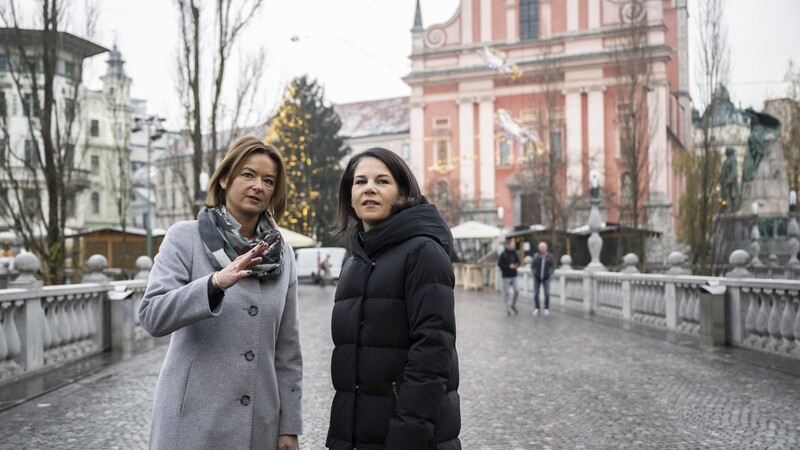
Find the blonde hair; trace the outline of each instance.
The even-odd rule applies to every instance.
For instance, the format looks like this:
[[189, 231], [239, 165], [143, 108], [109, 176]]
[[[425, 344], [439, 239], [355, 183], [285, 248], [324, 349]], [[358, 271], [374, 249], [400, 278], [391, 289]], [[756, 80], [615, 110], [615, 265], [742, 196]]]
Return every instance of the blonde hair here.
[[254, 154], [263, 154], [269, 157], [276, 165], [276, 172], [275, 187], [266, 210], [278, 222], [285, 212], [287, 204], [287, 192], [286, 171], [282, 155], [277, 148], [253, 136], [244, 136], [239, 138], [233, 143], [224, 157], [218, 165], [209, 181], [206, 200], [203, 205], [208, 208], [213, 208], [225, 204], [225, 191], [220, 184], [221, 180], [227, 178], [231, 180], [240, 173], [247, 158]]

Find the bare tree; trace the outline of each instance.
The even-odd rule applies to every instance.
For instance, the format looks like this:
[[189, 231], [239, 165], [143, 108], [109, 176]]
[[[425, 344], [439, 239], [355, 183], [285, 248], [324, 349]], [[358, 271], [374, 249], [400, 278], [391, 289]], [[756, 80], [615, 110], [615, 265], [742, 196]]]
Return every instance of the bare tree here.
[[787, 64], [785, 79], [787, 83], [787, 108], [781, 133], [785, 159], [787, 166], [787, 172], [790, 190], [800, 191], [800, 68], [790, 59]]
[[[179, 12], [181, 44], [177, 81], [186, 120], [193, 146], [192, 172], [192, 211], [196, 212], [198, 205], [196, 201], [205, 189], [200, 182], [200, 175], [203, 171], [204, 161], [207, 173], [213, 173], [219, 153], [218, 129], [227, 65], [238, 38], [249, 22], [263, 6], [264, 0], [215, 0], [214, 8], [213, 28], [215, 32], [212, 65], [213, 80], [210, 98], [208, 131], [210, 130], [207, 143], [203, 140], [204, 121], [203, 107], [205, 96], [200, 75], [204, 70], [202, 62], [207, 60], [202, 48], [203, 44], [201, 37], [203, 27], [202, 16], [203, 6], [201, 0], [176, 0]], [[257, 83], [258, 79], [252, 78], [248, 82]], [[204, 153], [204, 144], [208, 144], [208, 151]], [[235, 116], [241, 111], [237, 105]], [[262, 55], [260, 62], [262, 68], [264, 59]], [[248, 89], [252, 92], [253, 86]]]
[[566, 163], [563, 153], [564, 131], [563, 109], [559, 101], [562, 94], [560, 87], [563, 77], [563, 72], [556, 60], [548, 53], [544, 53], [541, 66], [537, 68], [534, 82], [542, 91], [533, 105], [536, 116], [534, 127], [539, 140], [527, 142], [523, 149], [523, 154], [519, 161], [520, 168], [517, 172], [523, 195], [535, 198], [542, 214], [542, 222], [550, 232], [551, 249], [557, 254], [562, 251], [558, 237], [559, 230], [565, 230], [568, 222], [570, 208], [562, 201], [567, 195], [559, 188], [564, 185], [564, 170]]
[[692, 248], [692, 263], [698, 273], [708, 273], [711, 262], [719, 259], [721, 254], [727, 253], [726, 239], [713, 239], [723, 224], [721, 220], [714, 221], [715, 215], [729, 206], [732, 210], [734, 205], [720, 204], [718, 177], [721, 165], [721, 154], [714, 144], [714, 112], [718, 98], [715, 93], [719, 86], [726, 84], [730, 66], [730, 59], [724, 17], [724, 0], [700, 0], [698, 4], [697, 82], [699, 104], [702, 108], [700, 127], [701, 141], [693, 153], [686, 153], [678, 163], [678, 168], [686, 178], [686, 185], [690, 187], [680, 200], [681, 227], [679, 231], [682, 239]]
[[620, 223], [627, 225], [633, 229], [635, 234], [631, 247], [641, 260], [645, 262], [644, 247], [644, 238], [637, 231], [646, 222], [645, 205], [649, 191], [648, 186], [651, 172], [658, 169], [649, 164], [648, 153], [656, 122], [649, 117], [649, 110], [655, 108], [648, 95], [654, 82], [652, 68], [653, 58], [652, 51], [648, 44], [648, 19], [642, 2], [632, 2], [620, 11], [622, 22], [614, 54], [614, 69], [617, 81], [614, 91], [617, 103], [616, 123], [619, 134], [620, 155], [627, 184], [626, 189], [617, 196], [620, 213]]
[[[0, 19], [5, 27], [0, 37], [6, 58], [6, 69], [12, 81], [13, 95], [19, 102], [25, 125], [23, 135], [17, 135], [12, 114], [4, 114], [0, 123], [8, 152], [3, 162], [4, 186], [6, 192], [4, 214], [6, 221], [11, 222], [21, 237], [23, 246], [40, 255], [43, 268], [42, 275], [46, 284], [63, 281], [66, 255], [64, 231], [68, 217], [72, 215], [78, 191], [83, 185], [77, 165], [80, 157], [76, 154], [80, 125], [81, 89], [84, 59], [106, 50], [79, 37], [65, 33], [65, 16], [71, 2], [64, 0], [40, 0], [38, 4], [37, 29], [24, 28], [19, 5], [12, 0], [6, 0], [0, 9]], [[96, 23], [97, 9], [87, 3], [85, 33], [90, 38]]]

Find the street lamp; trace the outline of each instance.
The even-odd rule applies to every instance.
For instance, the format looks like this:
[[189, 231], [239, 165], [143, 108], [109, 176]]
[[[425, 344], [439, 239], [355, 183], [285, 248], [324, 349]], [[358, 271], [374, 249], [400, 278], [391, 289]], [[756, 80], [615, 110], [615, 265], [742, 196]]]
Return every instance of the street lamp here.
[[146, 146], [147, 156], [147, 171], [146, 186], [147, 196], [146, 211], [147, 209], [145, 226], [146, 232], [146, 255], [152, 259], [153, 236], [152, 235], [152, 203], [151, 198], [152, 194], [151, 189], [151, 142], [160, 139], [166, 131], [161, 125], [166, 119], [155, 116], [150, 116], [145, 119], [139, 118], [134, 118], [134, 126], [131, 130], [132, 134], [146, 129], [147, 135], [147, 142]]

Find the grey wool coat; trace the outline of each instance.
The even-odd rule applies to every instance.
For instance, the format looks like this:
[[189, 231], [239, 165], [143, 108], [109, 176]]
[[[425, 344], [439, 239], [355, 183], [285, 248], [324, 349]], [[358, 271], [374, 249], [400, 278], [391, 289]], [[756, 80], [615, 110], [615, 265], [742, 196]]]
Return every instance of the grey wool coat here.
[[298, 333], [296, 268], [292, 249], [284, 243], [283, 270], [278, 279], [260, 281], [254, 278], [244, 278], [227, 290], [220, 305], [214, 310], [209, 308], [208, 281], [214, 271], [201, 240], [197, 220], [175, 223], [167, 232], [154, 263], [138, 313], [143, 328], [153, 336], [171, 335], [169, 348], [161, 369], [155, 393], [150, 442], [151, 449], [276, 449], [279, 434], [302, 434], [301, 394], [302, 390], [302, 359]]

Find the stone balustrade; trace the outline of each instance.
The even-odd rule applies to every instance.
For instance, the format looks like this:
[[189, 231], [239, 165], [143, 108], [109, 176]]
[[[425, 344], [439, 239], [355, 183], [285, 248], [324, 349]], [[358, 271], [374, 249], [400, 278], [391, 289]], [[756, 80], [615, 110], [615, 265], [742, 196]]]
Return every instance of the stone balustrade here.
[[[668, 258], [669, 270], [663, 274], [641, 274], [635, 267], [638, 261], [626, 255], [621, 272], [572, 270], [570, 256], [564, 256], [551, 281], [551, 303], [565, 309], [619, 319], [622, 323], [629, 322], [695, 336], [702, 342], [713, 334], [712, 324], [719, 323], [724, 332], [723, 344], [738, 346], [800, 360], [800, 279], [762, 279], [763, 274], [753, 274], [747, 251], [735, 250], [729, 260], [731, 270], [723, 277], [691, 276], [683, 266], [687, 259], [677, 251]], [[530, 266], [524, 266], [518, 270], [518, 285], [523, 296], [532, 297], [533, 281]], [[710, 308], [711, 296], [707, 292], [718, 285], [724, 309]]]
[[152, 265], [150, 258], [142, 257], [136, 262], [139, 272], [134, 280], [111, 282], [104, 273], [109, 267], [104, 256], [95, 255], [87, 260], [85, 276], [80, 284], [45, 286], [34, 277], [40, 266], [38, 259], [31, 253], [22, 253], [15, 258], [14, 266], [19, 276], [8, 282], [8, 288], [0, 290], [0, 384], [9, 381], [31, 372], [45, 370], [108, 350], [131, 351], [138, 342], [145, 346], [156, 343], [138, 324], [137, 309], [146, 288], [147, 276]]

